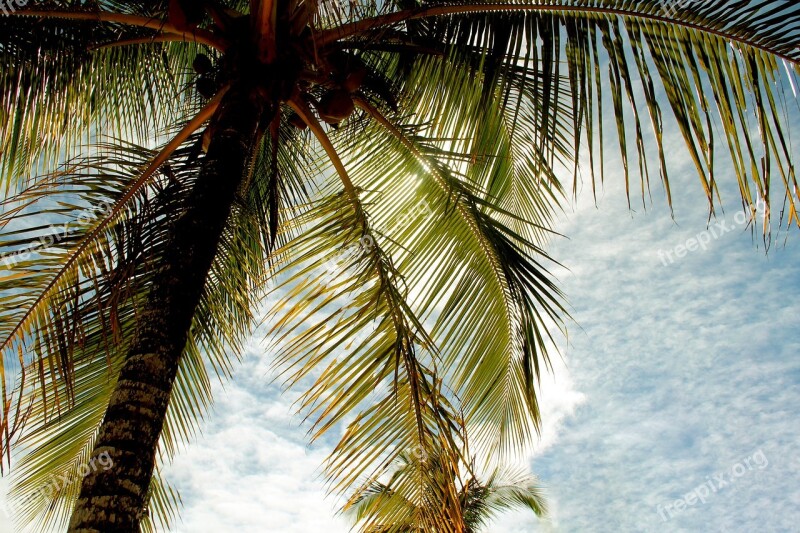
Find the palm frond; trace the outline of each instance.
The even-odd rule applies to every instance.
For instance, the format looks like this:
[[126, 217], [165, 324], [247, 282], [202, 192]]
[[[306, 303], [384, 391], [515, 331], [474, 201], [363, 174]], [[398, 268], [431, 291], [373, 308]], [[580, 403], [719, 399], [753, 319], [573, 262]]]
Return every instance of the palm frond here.
[[[183, 138], [183, 146], [158, 152], [131, 145], [99, 146], [101, 155], [73, 165], [55, 181], [41, 179], [37, 188], [11, 204], [23, 202], [30, 220], [39, 220], [54, 212], [69, 219], [77, 206], [95, 205], [101, 196], [108, 205], [126, 205], [119, 220], [108, 222], [106, 241], [92, 247], [87, 259], [76, 261], [79, 297], [71, 307], [58, 307], [75, 299], [71, 290], [64, 299], [42, 299], [45, 316], [63, 317], [58, 331], [32, 329], [28, 335], [43, 335], [52, 341], [77, 337], [66, 352], [37, 349], [32, 362], [25, 362], [29, 379], [19, 386], [26, 425], [25, 436], [18, 445], [28, 450], [15, 469], [14, 497], [25, 504], [18, 507], [20, 523], [65, 525], [77, 494], [79, 482], [44, 498], [32, 498], [53, 474], [73, 478], [87, 460], [136, 325], [137, 313], [148, 297], [151, 278], [169, 240], [171, 222], [181, 215], [184, 200], [197, 172], [200, 135]], [[181, 445], [186, 445], [195, 435], [212, 401], [209, 370], [222, 379], [230, 376], [232, 361], [241, 350], [241, 341], [254, 325], [254, 316], [267, 273], [267, 259], [272, 241], [270, 215], [262, 187], [244, 187], [225, 233], [193, 323], [191, 335], [181, 362], [160, 445], [160, 463], [169, 462]], [[288, 126], [283, 128], [277, 168], [282, 175], [281, 203], [290, 208], [307, 194], [297, 172], [309, 172], [309, 163], [293, 145], [297, 140]], [[160, 478], [154, 478], [150, 493], [151, 511], [145, 527], [166, 528], [176, 516], [180, 496]], [[264, 185], [263, 173], [273, 168], [265, 139], [256, 154], [250, 181]], [[93, 235], [82, 236], [76, 232], [68, 241], [76, 247]], [[48, 367], [47, 352], [60, 354], [55, 367]], [[54, 265], [63, 264], [61, 256], [45, 249]], [[24, 223], [18, 210], [13, 210], [15, 224]], [[26, 246], [18, 239], [7, 245], [18, 248]], [[154, 168], [159, 171], [142, 186], [144, 175], [152, 176]], [[37, 203], [59, 207], [33, 209]], [[58, 201], [59, 192], [71, 202]], [[21, 346], [32, 346], [27, 336]], [[42, 256], [29, 261], [39, 265]], [[33, 227], [33, 243], [38, 235]]]
[[123, 27], [99, 21], [8, 16], [0, 18], [0, 140], [3, 147], [0, 157], [0, 178], [6, 191], [25, 185], [35, 176], [50, 173], [57, 163], [78, 155], [99, 131], [114, 131], [116, 136], [142, 144], [151, 142], [170, 127], [189, 119], [203, 105], [188, 89], [196, 76], [191, 70], [192, 61], [202, 47], [192, 43], [155, 43], [136, 46], [106, 48], [102, 45], [132, 38], [153, 36], [155, 30]]
[[[443, 375], [465, 403], [469, 422], [484, 425], [477, 438], [495, 448], [511, 449], [510, 443], [531, 440], [530, 428], [538, 422], [538, 409], [532, 387], [540, 360], [545, 360], [541, 308], [549, 316], [555, 316], [557, 297], [543, 267], [527, 254], [542, 252], [503, 225], [496, 217], [505, 216], [520, 222], [513, 214], [496, 209], [491, 199], [466, 178], [459, 179], [451, 168], [461, 163], [456, 139], [448, 143], [448, 132], [463, 131], [466, 139], [474, 129], [475, 107], [481, 100], [482, 85], [470, 85], [464, 72], [452, 85], [461, 84], [462, 90], [452, 95], [454, 101], [465, 102], [462, 110], [445, 105], [428, 114], [422, 114], [414, 120], [434, 125], [424, 133], [416, 133], [414, 126], [396, 127], [380, 117], [378, 128], [367, 127], [354, 143], [348, 130], [335, 135], [346, 147], [345, 153], [355, 182], [365, 193], [370, 219], [387, 243], [413, 298], [411, 306], [419, 316], [431, 321], [432, 335], [444, 356]], [[419, 102], [434, 102], [441, 87], [419, 83], [431, 91], [419, 94]], [[417, 139], [443, 137], [442, 148], [422, 145]], [[539, 195], [526, 199], [534, 210], [543, 203]], [[417, 218], [414, 207], [427, 204], [428, 212]], [[472, 307], [475, 301], [482, 302], [479, 313]], [[376, 110], [361, 100], [375, 117]], [[496, 179], [509, 179], [498, 171]], [[360, 121], [353, 128], [365, 127]]]
[[[347, 436], [334, 452], [327, 468], [338, 489], [343, 489], [359, 476], [380, 465], [384, 454], [393, 454], [417, 446], [425, 446], [431, 435], [439, 432], [434, 386], [422, 361], [431, 360], [424, 348], [432, 346], [423, 329], [406, 304], [402, 281], [372, 235], [364, 235], [350, 196], [338, 194], [317, 203], [297, 221], [304, 231], [285, 245], [286, 261], [276, 273], [276, 285], [272, 290], [283, 295], [266, 320], [273, 322], [273, 342], [279, 349], [275, 362], [291, 385], [312, 377], [309, 388], [300, 400], [299, 409], [316, 420], [312, 436], [317, 437], [335, 425], [356, 416], [359, 421], [350, 423]], [[338, 360], [334, 354], [344, 346], [352, 355]], [[377, 393], [383, 405], [382, 410], [369, 408]], [[364, 453], [355, 455], [350, 445], [357, 440]], [[394, 416], [387, 416], [387, 409], [392, 409]]]
[[[753, 211], [758, 200], [770, 205], [771, 182], [778, 178], [783, 186], [787, 225], [798, 223], [796, 207], [798, 197], [792, 147], [786, 129], [786, 109], [777, 94], [783, 91], [787, 75], [795, 88], [800, 64], [800, 51], [796, 45], [800, 28], [800, 9], [794, 3], [766, 1], [724, 3], [695, 2], [676, 10], [670, 0], [651, 0], [637, 3], [609, 0], [588, 4], [566, 0], [554, 2], [484, 3], [462, 2], [432, 3], [343, 24], [320, 34], [318, 44], [342, 46], [339, 41], [380, 40], [391, 34], [417, 39], [417, 34], [449, 44], [463, 43], [479, 48], [489, 73], [515, 68], [530, 57], [544, 67], [540, 82], [549, 87], [566, 68], [571, 90], [551, 95], [553, 104], [562, 98], [574, 110], [573, 145], [579, 148], [584, 137], [592, 160], [593, 177], [595, 153], [600, 152], [600, 177], [603, 169], [603, 149], [596, 146], [597, 133], [602, 147], [603, 101], [609, 100], [613, 108], [629, 197], [633, 191], [634, 172], [638, 174], [643, 202], [649, 193], [648, 153], [657, 151], [659, 171], [671, 207], [671, 198], [663, 144], [664, 127], [673, 126], [666, 119], [660, 95], [664, 94], [701, 178], [712, 215], [719, 201], [715, 170], [719, 150], [715, 150], [714, 128], [721, 128], [734, 168], [743, 204]], [[645, 122], [649, 123], [653, 136], [645, 135]], [[606, 69], [608, 84], [601, 82]]]
[[[97, 261], [97, 256], [114, 257], [109, 245], [109, 232], [115, 222], [126, 210], [180, 146], [212, 115], [220, 99], [215, 99], [181, 129], [164, 148], [145, 161], [137, 158], [143, 154], [141, 149], [123, 148], [122, 152], [132, 156], [128, 162], [112, 151], [110, 156], [94, 156], [75, 162], [73, 166], [37, 182], [22, 193], [4, 202], [7, 211], [0, 220], [0, 226], [4, 227], [11, 223], [23, 225], [23, 229], [9, 228], [5, 233], [4, 264], [12, 273], [0, 287], [0, 294], [4, 295], [2, 322], [0, 326], [0, 353], [26, 351], [25, 345], [45, 346], [52, 359], [51, 343], [64, 340], [65, 333], [69, 335], [69, 347], [62, 347], [58, 373], [69, 382], [71, 375], [71, 345], [78, 330], [84, 326], [81, 320], [69, 315], [86, 295], [95, 290], [99, 280], [108, 275], [107, 265]], [[3, 444], [5, 450], [13, 433], [9, 428], [8, 406], [4, 401], [3, 421], [5, 429]], [[129, 172], [134, 163], [136, 180], [127, 179], [131, 174], [119, 173], [102, 165], [120, 165]], [[62, 216], [63, 226], [40, 223], [46, 216]], [[109, 184], [105, 185], [94, 172], [104, 175], [108, 169]], [[82, 194], [83, 204], [75, 203], [72, 196]], [[100, 151], [113, 150], [113, 146], [99, 146]], [[70, 215], [79, 219], [70, 228]], [[33, 220], [33, 227], [24, 228], [28, 220]], [[16, 282], [23, 272], [25, 276], [25, 282]], [[46, 201], [55, 201], [57, 207], [51, 208]], [[84, 186], [76, 188], [70, 179]], [[123, 183], [124, 189], [113, 188]]]
[[[18, 382], [20, 417], [5, 420], [8, 427], [26, 431], [16, 446], [25, 450], [14, 472], [13, 497], [24, 502], [18, 508], [18, 522], [64, 526], [80, 486], [81, 471], [88, 463], [90, 452], [133, 332], [137, 310], [147, 298], [147, 282], [169, 234], [169, 226], [159, 222], [180, 213], [181, 188], [175, 174], [179, 160], [165, 159], [173, 165], [159, 166], [157, 176], [151, 176], [146, 187], [134, 187], [141, 179], [141, 169], [159, 157], [159, 153], [130, 145], [99, 145], [104, 155], [73, 163], [57, 180], [42, 180], [24, 196], [30, 198], [25, 216], [16, 215], [14, 222], [21, 225], [27, 220], [67, 220], [64, 225], [36, 226], [6, 233], [4, 246], [34, 250], [47, 229], [67, 228], [28, 259], [15, 261], [13, 268], [28, 272], [27, 283], [3, 289], [4, 300], [20, 304], [17, 313], [29, 313], [33, 320], [9, 346], [20, 352], [21, 371], [29, 377]], [[83, 245], [87, 250], [61, 275], [66, 259]], [[66, 280], [40, 298], [42, 284], [51, 285], [54, 274]], [[107, 206], [96, 219], [84, 220], [80, 215], [100, 205]], [[168, 488], [158, 481], [152, 489], [163, 506]], [[42, 492], [58, 476], [71, 482], [57, 484], [58, 490]], [[111, 219], [109, 213], [128, 196], [120, 213]], [[184, 408], [179, 383], [174, 408]], [[15, 317], [6, 315], [2, 323], [14, 323]], [[190, 383], [188, 387], [204, 385], [202, 379]], [[15, 232], [27, 238], [10, 240]], [[165, 518], [155, 514], [153, 520]]]

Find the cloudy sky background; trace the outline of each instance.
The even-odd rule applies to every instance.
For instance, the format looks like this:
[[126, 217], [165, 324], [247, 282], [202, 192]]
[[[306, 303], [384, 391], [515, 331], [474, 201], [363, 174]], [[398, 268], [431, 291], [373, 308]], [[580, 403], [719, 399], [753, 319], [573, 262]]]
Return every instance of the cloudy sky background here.
[[[665, 267], [658, 251], [669, 251], [707, 229], [701, 186], [688, 165], [675, 165], [676, 219], [674, 223], [659, 193], [646, 214], [640, 207], [628, 212], [620, 177], [609, 171], [607, 188], [595, 207], [588, 189], [557, 227], [568, 239], [557, 239], [551, 247], [552, 255], [570, 269], [557, 272], [575, 318], [555, 376], [546, 381], [542, 397], [546, 427], [540, 447], [528, 464], [546, 486], [553, 513], [547, 523], [521, 512], [504, 516], [489, 529], [494, 532], [565, 531], [798, 531], [800, 520], [800, 426], [796, 417], [800, 410], [800, 243], [796, 234], [772, 247], [768, 255], [734, 216], [740, 209], [735, 189], [725, 190], [727, 233], [711, 240], [707, 251], [697, 250]], [[319, 467], [330, 448], [329, 440], [308, 447], [304, 428], [292, 413], [293, 394], [282, 394], [272, 380], [263, 335], [256, 334], [249, 342], [246, 357], [233, 382], [217, 389], [217, 404], [200, 437], [165, 473], [181, 492], [186, 507], [176, 532], [348, 532], [349, 522], [333, 516], [336, 501], [325, 498]], [[729, 485], [669, 519], [669, 512], [658, 510], [721, 473], [727, 481], [734, 466], [761, 450], [769, 464], [749, 470]], [[6, 521], [0, 531], [12, 531]]]
[[[741, 209], [734, 176], [719, 168], [725, 212], [716, 219], [732, 230], [710, 240], [707, 251], [697, 250], [665, 266], [658, 251], [670, 252], [707, 229], [707, 210], [700, 183], [677, 135], [668, 137], [675, 219], [670, 218], [660, 184], [653, 182], [653, 201], [644, 212], [640, 201], [628, 210], [619, 161], [610, 160], [605, 187], [595, 205], [588, 182], [556, 228], [569, 238], [556, 238], [549, 250], [566, 268], [555, 272], [569, 300], [574, 320], [554, 377], [546, 378], [543, 393], [545, 430], [540, 445], [526, 464], [544, 483], [553, 513], [546, 522], [523, 512], [506, 515], [488, 530], [494, 532], [573, 531], [746, 531], [777, 532], [800, 531], [800, 426], [796, 417], [800, 410], [800, 234], [776, 232], [770, 252], [734, 217]], [[217, 402], [201, 436], [166, 471], [166, 476], [181, 492], [185, 506], [175, 532], [349, 532], [349, 522], [334, 515], [336, 501], [326, 497], [319, 469], [335, 437], [309, 446], [302, 423], [293, 413], [294, 392], [284, 394], [271, 380], [270, 359], [261, 333], [254, 334], [233, 382], [217, 387]], [[675, 510], [674, 501], [720, 476], [729, 484], [683, 510]], [[12, 531], [6, 520], [0, 514], [0, 531]]]

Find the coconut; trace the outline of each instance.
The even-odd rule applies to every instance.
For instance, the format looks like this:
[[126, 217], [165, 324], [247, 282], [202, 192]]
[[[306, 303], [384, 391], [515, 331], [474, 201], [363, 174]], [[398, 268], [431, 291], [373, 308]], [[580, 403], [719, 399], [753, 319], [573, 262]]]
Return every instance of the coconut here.
[[347, 118], [353, 113], [355, 106], [353, 101], [348, 91], [344, 89], [333, 89], [323, 95], [318, 105], [318, 111], [321, 119], [327, 123], [332, 124], [337, 124]]
[[213, 65], [210, 59], [207, 55], [203, 54], [198, 54], [195, 58], [193, 62], [193, 68], [196, 73], [202, 75], [212, 71]]
[[216, 92], [217, 87], [215, 81], [211, 78], [202, 76], [197, 79], [196, 84], [196, 88], [199, 94], [205, 98], [210, 98], [214, 96]]

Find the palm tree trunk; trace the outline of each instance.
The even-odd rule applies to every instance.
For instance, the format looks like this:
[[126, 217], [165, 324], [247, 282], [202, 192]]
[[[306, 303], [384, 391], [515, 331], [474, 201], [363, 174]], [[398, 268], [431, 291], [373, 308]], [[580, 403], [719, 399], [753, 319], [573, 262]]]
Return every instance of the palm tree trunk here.
[[101, 426], [92, 457], [114, 465], [107, 470], [97, 468], [84, 479], [69, 528], [69, 532], [138, 532], [154, 467], [157, 448], [180, 359], [185, 347], [193, 317], [246, 166], [262, 107], [246, 94], [228, 92], [217, 115], [214, 136], [196, 183], [187, 200], [187, 209], [176, 223], [162, 266], [155, 278], [148, 303], [140, 316], [136, 332]]

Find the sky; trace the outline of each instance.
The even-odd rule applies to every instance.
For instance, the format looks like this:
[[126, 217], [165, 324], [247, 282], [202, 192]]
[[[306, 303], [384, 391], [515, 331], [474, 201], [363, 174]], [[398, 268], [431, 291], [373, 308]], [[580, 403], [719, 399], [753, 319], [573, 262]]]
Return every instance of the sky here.
[[[800, 358], [800, 327], [800, 242], [797, 234], [777, 233], [768, 252], [743, 224], [732, 175], [723, 189], [725, 212], [709, 224], [702, 189], [687, 160], [675, 157], [671, 165], [676, 208], [674, 221], [658, 188], [654, 184], [652, 205], [628, 209], [621, 179], [610, 164], [605, 188], [594, 203], [587, 183], [556, 226], [567, 238], [555, 238], [549, 252], [566, 267], [554, 272], [567, 295], [573, 319], [553, 376], [546, 378], [542, 393], [544, 428], [542, 439], [524, 465], [539, 476], [552, 509], [548, 520], [539, 520], [526, 511], [503, 515], [487, 532], [648, 532], [652, 531], [769, 532], [800, 531], [800, 444]], [[345, 533], [351, 524], [335, 514], [336, 500], [326, 497], [319, 469], [333, 441], [308, 444], [302, 423], [293, 413], [294, 392], [284, 393], [271, 381], [270, 360], [262, 334], [258, 332], [249, 340], [244, 360], [233, 381], [217, 388], [217, 403], [200, 436], [164, 473], [181, 493], [185, 509], [173, 532], [308, 532]], [[693, 238], [706, 244], [678, 258], [675, 249]], [[680, 153], [679, 139], [670, 139], [670, 153]]]
[[[546, 522], [523, 512], [505, 515], [486, 530], [493, 532], [653, 531], [776, 532], [800, 531], [800, 423], [800, 327], [800, 242], [796, 233], [765, 250], [738, 221], [736, 191], [726, 190], [727, 214], [711, 224], [718, 235], [705, 246], [678, 259], [674, 248], [707, 231], [705, 206], [699, 183], [688, 166], [675, 171], [676, 210], [674, 223], [663, 200], [657, 196], [647, 210], [628, 211], [624, 193], [611, 174], [595, 208], [590, 194], [581, 194], [576, 205], [559, 221], [558, 230], [568, 237], [554, 241], [549, 251], [568, 268], [555, 272], [569, 300], [573, 323], [554, 377], [546, 378], [543, 393], [545, 431], [527, 466], [540, 477], [553, 512]], [[240, 533], [324, 531], [334, 533], [349, 531], [349, 522], [334, 515], [336, 501], [326, 497], [319, 469], [331, 443], [308, 445], [304, 428], [292, 411], [293, 394], [283, 394], [272, 381], [264, 336], [257, 333], [248, 342], [245, 358], [233, 381], [217, 389], [215, 407], [200, 437], [164, 472], [184, 498], [183, 518], [172, 531], [184, 533], [228, 531]], [[0, 522], [0, 532], [11, 532], [9, 524]]]
[[[595, 203], [588, 182], [558, 221], [556, 230], [567, 237], [553, 240], [548, 250], [564, 267], [553, 271], [567, 297], [572, 317], [553, 376], [546, 377], [542, 392], [544, 429], [540, 443], [523, 464], [540, 478], [552, 509], [549, 518], [540, 521], [529, 512], [508, 513], [489, 527], [488, 532], [800, 532], [800, 425], [797, 418], [800, 408], [800, 234], [776, 231], [769, 252], [742, 222], [734, 176], [719, 170], [725, 213], [709, 223], [702, 188], [677, 136], [667, 137], [675, 210], [673, 220], [658, 184], [653, 184], [653, 202], [628, 208], [618, 164], [611, 158], [604, 187]], [[294, 413], [295, 392], [284, 393], [272, 380], [271, 359], [261, 331], [248, 341], [244, 358], [231, 383], [216, 386], [216, 404], [199, 437], [164, 470], [165, 477], [181, 492], [184, 508], [174, 533], [348, 532], [351, 523], [335, 514], [337, 501], [326, 497], [320, 467], [335, 437], [310, 445], [302, 422]], [[12, 531], [0, 512], [0, 533]]]
[[[768, 253], [742, 224], [732, 175], [722, 192], [726, 213], [708, 225], [701, 187], [688, 162], [676, 157], [672, 164], [676, 207], [674, 221], [656, 185], [652, 205], [628, 210], [621, 179], [611, 168], [596, 206], [587, 185], [560, 220], [556, 229], [569, 238], [555, 238], [549, 252], [566, 267], [555, 272], [568, 298], [573, 319], [554, 376], [546, 377], [542, 395], [545, 427], [541, 441], [525, 465], [540, 477], [552, 510], [546, 521], [524, 512], [505, 515], [486, 530], [500, 532], [800, 531], [800, 423], [800, 327], [800, 235], [778, 232]], [[201, 435], [164, 473], [182, 495], [185, 509], [173, 532], [349, 532], [349, 521], [335, 515], [336, 501], [326, 496], [319, 468], [330, 448], [330, 440], [309, 445], [300, 419], [293, 415], [294, 393], [283, 394], [273, 381], [263, 335], [258, 332], [248, 342], [245, 357], [232, 382], [217, 387], [216, 404]], [[679, 257], [674, 251], [690, 239], [707, 240], [706, 246]], [[8, 522], [0, 522], [0, 532], [12, 532]]]

